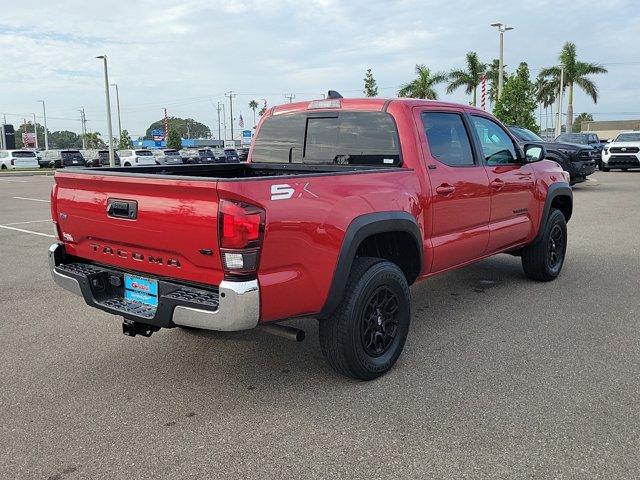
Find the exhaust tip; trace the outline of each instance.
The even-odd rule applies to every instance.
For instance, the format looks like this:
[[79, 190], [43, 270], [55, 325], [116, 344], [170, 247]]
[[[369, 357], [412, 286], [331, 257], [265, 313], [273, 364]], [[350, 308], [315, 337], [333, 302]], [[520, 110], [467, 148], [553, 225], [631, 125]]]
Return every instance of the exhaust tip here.
[[294, 327], [277, 324], [275, 323], [271, 324], [262, 325], [260, 329], [270, 334], [291, 340], [296, 342], [300, 342], [304, 341], [305, 337], [305, 331]]

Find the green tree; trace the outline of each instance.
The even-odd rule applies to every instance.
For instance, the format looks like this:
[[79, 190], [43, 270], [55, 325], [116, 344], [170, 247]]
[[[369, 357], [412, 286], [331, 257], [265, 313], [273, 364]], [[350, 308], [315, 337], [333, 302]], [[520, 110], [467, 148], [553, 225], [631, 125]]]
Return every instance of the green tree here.
[[364, 79], [364, 92], [365, 96], [370, 97], [376, 97], [378, 94], [378, 88], [377, 83], [372, 73], [371, 69], [367, 69]]
[[444, 73], [438, 73], [432, 74], [429, 68], [424, 65], [416, 64], [415, 69], [417, 76], [417, 78], [410, 82], [403, 84], [398, 92], [398, 97], [407, 97], [425, 99], [437, 99], [437, 93], [435, 89], [436, 85], [445, 81], [447, 77]]
[[[609, 73], [601, 64], [584, 62], [577, 60], [577, 49], [575, 44], [571, 42], [566, 42], [559, 56], [560, 63], [564, 70], [562, 89], [568, 88], [567, 107], [567, 131], [571, 131], [573, 122], [573, 100], [574, 86], [577, 85], [582, 90], [596, 103], [598, 98], [598, 89], [596, 85], [588, 75]], [[560, 90], [560, 86], [561, 66], [554, 66], [541, 70], [540, 75], [550, 80], [556, 92]]]
[[[486, 70], [487, 78], [489, 86], [488, 91], [488, 97], [491, 105], [497, 101], [499, 78], [499, 59], [493, 59], [491, 63]], [[506, 65], [503, 65], [503, 75], [505, 75], [505, 71]]]
[[259, 110], [258, 114], [259, 116], [263, 116], [266, 112], [267, 110], [267, 106], [266, 101], [265, 101], [262, 108]]
[[[22, 138], [22, 134], [26, 132], [29, 133], [33, 133], [34, 131], [33, 122], [28, 122], [25, 124], [21, 124], [15, 131], [15, 136], [16, 148], [23, 148]], [[36, 122], [37, 133], [38, 145], [40, 149], [44, 149], [45, 145], [44, 136], [44, 127], [40, 124]], [[49, 133], [49, 139], [51, 139], [51, 132], [47, 132]]]
[[85, 135], [86, 149], [95, 149], [104, 148], [108, 145], [103, 141], [99, 132], [87, 132]]
[[52, 132], [49, 136], [49, 147], [59, 149], [71, 149], [80, 148], [82, 144], [81, 136], [71, 131], [64, 130], [62, 131], [56, 131]]
[[[168, 124], [169, 130], [176, 130], [181, 138], [211, 138], [211, 133], [210, 128], [207, 126], [190, 118], [168, 117]], [[160, 120], [153, 122], [146, 131], [144, 139], [149, 140], [153, 139], [152, 138], [151, 130], [164, 130], [164, 119], [160, 119]]]
[[129, 130], [123, 129], [122, 132], [121, 137], [118, 144], [118, 149], [132, 149], [133, 145], [132, 140], [128, 131]]
[[577, 116], [576, 116], [572, 131], [575, 133], [580, 133], [581, 129], [582, 122], [587, 122], [594, 121], [594, 119], [592, 115], [588, 113], [582, 113]]
[[256, 123], [256, 110], [258, 107], [259, 106], [256, 100], [251, 100], [248, 105], [251, 110], [253, 111], [254, 125], [255, 127]]
[[501, 96], [497, 101], [493, 110], [493, 114], [505, 124], [515, 125], [536, 131], [537, 127], [534, 113], [536, 108], [536, 98], [535, 85], [531, 82], [527, 63], [521, 62], [515, 73], [507, 78]]
[[[534, 84], [536, 95], [536, 101], [545, 111], [545, 130], [549, 129], [549, 118], [551, 118], [551, 126], [553, 126], [553, 105], [556, 99], [556, 92], [554, 91], [553, 84], [544, 77], [540, 75], [538, 75]], [[540, 131], [542, 134], [542, 119], [540, 122]], [[549, 107], [551, 110], [551, 115], [548, 114]]]
[[169, 129], [168, 137], [167, 142], [167, 148], [178, 150], [182, 149], [182, 140], [181, 136], [177, 130], [173, 129]]
[[449, 84], [447, 88], [447, 93], [450, 94], [459, 88], [464, 86], [466, 94], [472, 94], [472, 105], [476, 106], [477, 100], [477, 86], [481, 83], [482, 77], [486, 70], [486, 64], [480, 62], [476, 52], [469, 52], [466, 54], [467, 70], [455, 69], [449, 73]]

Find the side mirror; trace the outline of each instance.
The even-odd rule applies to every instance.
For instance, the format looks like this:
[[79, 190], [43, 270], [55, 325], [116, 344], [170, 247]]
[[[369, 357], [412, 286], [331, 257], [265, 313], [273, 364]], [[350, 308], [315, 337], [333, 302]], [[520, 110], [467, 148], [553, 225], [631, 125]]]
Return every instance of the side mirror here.
[[543, 160], [546, 156], [546, 150], [544, 146], [540, 144], [532, 143], [528, 143], [523, 146], [525, 157], [526, 163], [532, 163], [537, 162]]

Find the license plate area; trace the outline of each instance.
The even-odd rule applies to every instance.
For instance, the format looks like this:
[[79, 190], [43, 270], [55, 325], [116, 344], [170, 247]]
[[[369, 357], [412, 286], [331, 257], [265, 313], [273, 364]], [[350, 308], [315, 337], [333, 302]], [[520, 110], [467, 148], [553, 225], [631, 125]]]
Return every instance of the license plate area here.
[[136, 302], [153, 307], [158, 307], [158, 284], [157, 280], [151, 279], [129, 274], [124, 274], [124, 300]]

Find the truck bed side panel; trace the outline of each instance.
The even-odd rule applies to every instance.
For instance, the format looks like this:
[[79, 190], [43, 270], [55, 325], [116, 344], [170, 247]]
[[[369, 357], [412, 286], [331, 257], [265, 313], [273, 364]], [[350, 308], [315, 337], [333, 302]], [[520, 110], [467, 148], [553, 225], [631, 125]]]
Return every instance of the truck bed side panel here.
[[[261, 323], [299, 315], [314, 314], [321, 310], [327, 297], [346, 230], [353, 219], [366, 213], [388, 211], [405, 211], [413, 215], [422, 230], [422, 211], [416, 192], [420, 192], [417, 176], [409, 168], [377, 173], [356, 173], [345, 175], [327, 175], [303, 178], [286, 178], [231, 182], [218, 182], [219, 197], [241, 200], [260, 205], [266, 210], [266, 229], [258, 274], [261, 296]], [[272, 199], [271, 189], [275, 187], [278, 192], [293, 189], [292, 198], [278, 200]]]

